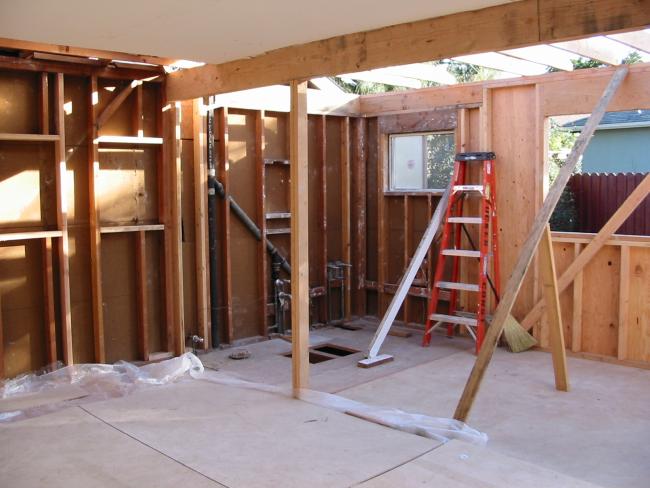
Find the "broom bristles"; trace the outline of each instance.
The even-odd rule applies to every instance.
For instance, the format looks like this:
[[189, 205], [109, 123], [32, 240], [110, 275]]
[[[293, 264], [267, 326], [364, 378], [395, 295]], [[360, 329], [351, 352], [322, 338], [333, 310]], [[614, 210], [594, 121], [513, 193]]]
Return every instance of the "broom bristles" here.
[[503, 336], [511, 352], [517, 353], [525, 351], [531, 348], [537, 344], [537, 340], [522, 327], [519, 323], [512, 315], [508, 315], [504, 325]]

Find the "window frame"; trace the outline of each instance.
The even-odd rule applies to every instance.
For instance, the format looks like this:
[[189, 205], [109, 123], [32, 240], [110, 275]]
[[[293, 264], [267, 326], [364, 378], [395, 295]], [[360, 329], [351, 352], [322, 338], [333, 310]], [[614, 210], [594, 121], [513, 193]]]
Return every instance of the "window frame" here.
[[[393, 139], [395, 138], [413, 136], [420, 136], [424, 138], [429, 135], [452, 135], [454, 139], [454, 147], [457, 147], [456, 138], [456, 130], [450, 129], [451, 130], [428, 131], [419, 131], [399, 133], [392, 133], [388, 134], [388, 154], [387, 169], [388, 181], [384, 193], [397, 195], [408, 194], [423, 194], [442, 195], [445, 189], [441, 188], [403, 189], [398, 189], [393, 187], [395, 179], [394, 173], [395, 167], [393, 163], [394, 159], [393, 154], [394, 150]], [[426, 181], [426, 141], [422, 146], [422, 159], [423, 163], [422, 168], [424, 181]]]

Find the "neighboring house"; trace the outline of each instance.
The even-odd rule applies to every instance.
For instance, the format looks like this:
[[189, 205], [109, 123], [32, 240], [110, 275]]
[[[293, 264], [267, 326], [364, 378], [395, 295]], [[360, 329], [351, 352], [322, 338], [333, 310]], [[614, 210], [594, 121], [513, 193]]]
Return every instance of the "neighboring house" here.
[[[584, 154], [582, 162], [581, 173], [645, 173], [650, 172], [650, 110], [632, 110], [634, 111], [611, 112], [606, 113], [597, 129]], [[563, 129], [573, 132], [579, 132], [586, 122], [587, 118], [582, 118], [562, 125]]]

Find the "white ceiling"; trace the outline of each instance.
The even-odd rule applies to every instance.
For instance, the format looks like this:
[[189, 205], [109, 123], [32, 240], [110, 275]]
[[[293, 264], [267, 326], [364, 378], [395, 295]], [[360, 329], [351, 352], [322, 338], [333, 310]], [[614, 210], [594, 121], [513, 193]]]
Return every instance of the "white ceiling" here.
[[215, 63], [256, 55], [272, 49], [390, 25], [506, 3], [514, 0], [457, 0], [453, 2], [437, 0], [326, 0], [318, 2], [307, 0], [111, 0], [101, 2], [89, 0], [0, 0], [0, 37], [86, 48], [99, 49]]

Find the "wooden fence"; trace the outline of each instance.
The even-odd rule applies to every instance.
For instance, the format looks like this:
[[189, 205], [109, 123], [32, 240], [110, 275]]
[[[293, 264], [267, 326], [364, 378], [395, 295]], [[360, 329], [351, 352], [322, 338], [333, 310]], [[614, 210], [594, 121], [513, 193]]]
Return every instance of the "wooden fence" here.
[[[617, 174], [576, 174], [569, 180], [569, 185], [575, 196], [575, 204], [577, 212], [577, 232], [598, 232], [604, 224], [613, 214], [644, 177], [642, 173], [619, 173]], [[650, 235], [650, 197], [647, 197], [618, 230], [617, 233], [628, 235]]]

